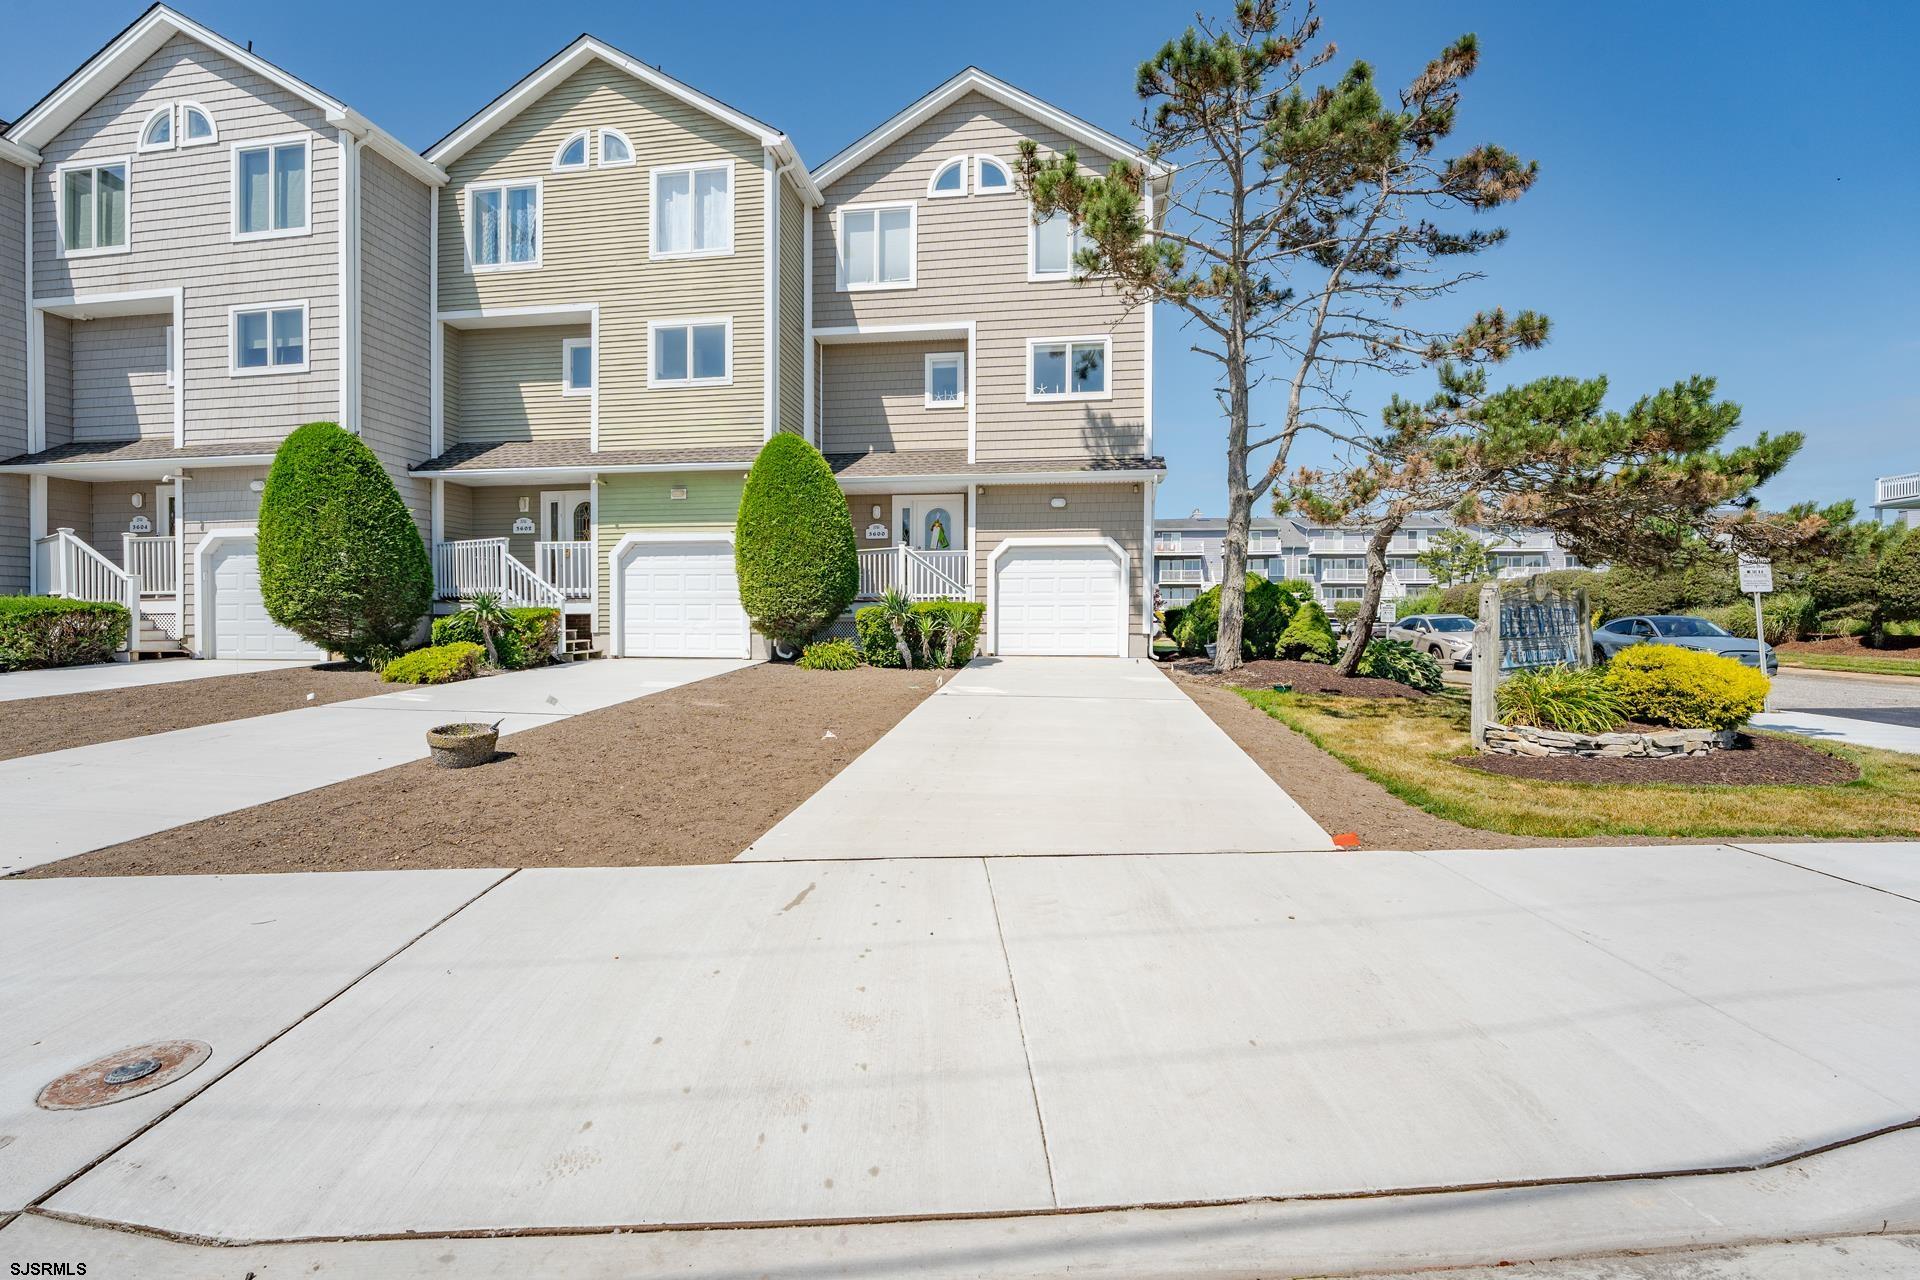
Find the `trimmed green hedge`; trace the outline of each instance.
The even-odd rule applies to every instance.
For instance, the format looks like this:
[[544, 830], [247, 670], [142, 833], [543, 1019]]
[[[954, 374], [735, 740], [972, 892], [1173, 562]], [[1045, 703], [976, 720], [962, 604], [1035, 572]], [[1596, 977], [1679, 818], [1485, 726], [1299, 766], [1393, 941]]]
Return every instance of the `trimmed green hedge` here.
[[1635, 644], [1624, 649], [1607, 664], [1605, 678], [1618, 695], [1629, 719], [1677, 728], [1720, 730], [1736, 729], [1763, 709], [1770, 682], [1767, 677], [1737, 660], [1703, 651], [1662, 644]]
[[[495, 635], [495, 646], [502, 669], [517, 670], [542, 665], [548, 662], [559, 642], [561, 628], [560, 611], [541, 607], [516, 607], [505, 610], [513, 621], [510, 629]], [[463, 611], [436, 619], [431, 628], [432, 643], [437, 646], [458, 642], [482, 643], [479, 628], [471, 612]]]
[[41, 596], [0, 596], [0, 671], [57, 667], [106, 662], [128, 641], [131, 619], [123, 605]]
[[[918, 602], [910, 606], [915, 622], [907, 638], [915, 666], [927, 666], [922, 653], [926, 637], [922, 622], [936, 612], [945, 613], [958, 633], [951, 664], [955, 667], [963, 666], [974, 655], [984, 614], [984, 605], [977, 602], [942, 600]], [[857, 611], [855, 617], [861, 657], [869, 665], [879, 667], [900, 667], [902, 663], [891, 628], [879, 606], [868, 606]], [[944, 642], [933, 653], [934, 665], [949, 665], [942, 661]]]
[[415, 684], [440, 684], [472, 678], [478, 674], [485, 655], [485, 648], [480, 644], [462, 641], [425, 647], [392, 659], [381, 671], [382, 681]]
[[749, 471], [742, 494], [735, 529], [735, 561], [741, 603], [756, 630], [777, 642], [800, 646], [850, 606], [860, 585], [857, 546], [847, 502], [823, 456], [799, 435], [781, 431], [765, 444]]
[[[1293, 618], [1297, 605], [1293, 594], [1261, 576], [1248, 573], [1242, 633], [1242, 656], [1249, 660], [1273, 658], [1277, 643]], [[1176, 629], [1170, 629], [1170, 633], [1184, 654], [1203, 654], [1207, 645], [1216, 642], [1219, 622], [1220, 587], [1216, 585], [1201, 594], [1180, 613]]]
[[317, 646], [358, 662], [408, 644], [431, 604], [433, 585], [430, 561], [418, 527], [382, 464], [359, 438], [330, 422], [301, 425], [280, 445], [267, 478], [259, 511], [258, 550], [262, 598], [270, 618]]
[[859, 647], [851, 640], [836, 638], [816, 642], [807, 646], [796, 663], [800, 668], [808, 670], [841, 671], [854, 669], [860, 665], [861, 657]]

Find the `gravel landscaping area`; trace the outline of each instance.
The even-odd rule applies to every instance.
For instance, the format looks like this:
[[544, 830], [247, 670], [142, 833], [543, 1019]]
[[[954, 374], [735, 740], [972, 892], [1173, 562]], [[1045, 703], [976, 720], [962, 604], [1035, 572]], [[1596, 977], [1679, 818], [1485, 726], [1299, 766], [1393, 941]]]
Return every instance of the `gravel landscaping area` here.
[[393, 690], [374, 673], [341, 665], [321, 665], [61, 695], [0, 701], [0, 760], [9, 759], [365, 697]]
[[679, 865], [728, 861], [813, 793], [930, 694], [942, 673], [862, 668], [845, 672], [808, 672], [789, 665], [762, 664], [512, 735], [492, 764], [452, 771], [419, 761], [36, 868], [30, 876], [196, 874], [425, 868]]

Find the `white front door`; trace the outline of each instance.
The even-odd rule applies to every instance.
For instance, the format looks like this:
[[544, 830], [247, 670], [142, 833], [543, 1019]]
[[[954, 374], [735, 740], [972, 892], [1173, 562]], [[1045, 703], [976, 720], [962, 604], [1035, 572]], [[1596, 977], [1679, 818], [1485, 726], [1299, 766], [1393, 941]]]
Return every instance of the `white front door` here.
[[548, 542], [587, 541], [591, 539], [591, 491], [542, 492], [542, 506], [543, 512], [539, 540]]
[[966, 523], [963, 494], [901, 495], [894, 499], [896, 541], [922, 551], [961, 550], [966, 546]]
[[1010, 548], [998, 557], [994, 572], [995, 654], [1006, 656], [1123, 656], [1122, 629], [1125, 609], [1121, 564], [1110, 548], [1104, 546], [1040, 545]]
[[261, 595], [256, 540], [250, 538], [225, 540], [212, 550], [207, 569], [212, 581], [211, 618], [202, 620], [202, 628], [212, 628], [211, 644], [203, 644], [203, 651], [221, 659], [285, 659], [322, 660], [326, 654], [276, 623], [267, 615]]
[[621, 651], [626, 657], [748, 657], [749, 651], [747, 619], [739, 600], [732, 543], [723, 538], [711, 540], [642, 542], [631, 548], [622, 564]]

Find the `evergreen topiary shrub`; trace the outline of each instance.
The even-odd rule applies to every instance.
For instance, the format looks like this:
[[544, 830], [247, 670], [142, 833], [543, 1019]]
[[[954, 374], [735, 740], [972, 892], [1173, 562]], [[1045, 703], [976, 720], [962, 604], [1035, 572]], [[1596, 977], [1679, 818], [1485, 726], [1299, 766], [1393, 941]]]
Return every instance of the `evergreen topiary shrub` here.
[[800, 646], [846, 609], [857, 593], [859, 580], [857, 546], [847, 503], [824, 457], [800, 436], [782, 431], [766, 443], [748, 473], [737, 517], [735, 555], [741, 602], [755, 629], [775, 641]]
[[266, 481], [259, 513], [258, 550], [262, 596], [268, 614], [275, 622], [321, 648], [363, 663], [373, 652], [402, 648], [430, 607], [433, 591], [431, 565], [420, 532], [384, 467], [360, 439], [332, 423], [316, 422], [299, 427], [280, 445]]
[[1920, 620], [1920, 529], [1912, 529], [1885, 551], [1876, 569], [1867, 643], [1876, 646], [1883, 644], [1890, 623]]
[[[1242, 633], [1242, 656], [1249, 660], [1273, 657], [1277, 642], [1296, 612], [1295, 596], [1265, 578], [1250, 573], [1246, 579], [1246, 599]], [[1202, 593], [1184, 609], [1170, 634], [1184, 653], [1203, 654], [1208, 644], [1214, 643], [1218, 635], [1220, 587], [1215, 586]]]
[[[496, 634], [495, 643], [502, 669], [516, 670], [543, 665], [549, 661], [560, 640], [560, 610], [541, 607], [514, 607], [506, 610], [511, 622], [509, 629]], [[431, 636], [434, 646], [457, 642], [481, 643], [479, 628], [472, 614], [464, 611], [437, 618], [432, 625]]]
[[131, 619], [124, 605], [43, 596], [0, 596], [0, 671], [58, 667], [106, 662], [128, 641]]
[[1332, 664], [1337, 654], [1337, 643], [1325, 612], [1317, 601], [1309, 599], [1298, 608], [1276, 643], [1275, 656], [1280, 659]]
[[478, 674], [485, 655], [484, 647], [476, 643], [461, 641], [422, 648], [392, 659], [381, 670], [381, 680], [388, 682], [419, 684], [440, 684], [472, 678]]
[[1429, 693], [1438, 693], [1444, 686], [1441, 669], [1435, 660], [1404, 642], [1388, 640], [1375, 640], [1366, 645], [1356, 672], [1357, 676], [1389, 679]]
[[1770, 682], [1764, 675], [1732, 658], [1673, 645], [1646, 643], [1629, 646], [1614, 657], [1605, 668], [1607, 681], [1620, 696], [1625, 715], [1637, 721], [1676, 728], [1726, 730], [1737, 728], [1763, 709]]

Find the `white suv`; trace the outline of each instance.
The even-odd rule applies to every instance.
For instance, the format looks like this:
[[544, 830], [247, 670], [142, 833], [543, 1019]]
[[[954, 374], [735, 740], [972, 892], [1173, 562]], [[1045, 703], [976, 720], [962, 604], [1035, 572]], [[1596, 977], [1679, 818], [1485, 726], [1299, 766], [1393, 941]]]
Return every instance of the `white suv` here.
[[1399, 620], [1387, 631], [1387, 638], [1405, 642], [1442, 663], [1463, 666], [1471, 665], [1473, 636], [1475, 624], [1471, 618], [1457, 614], [1413, 615]]

